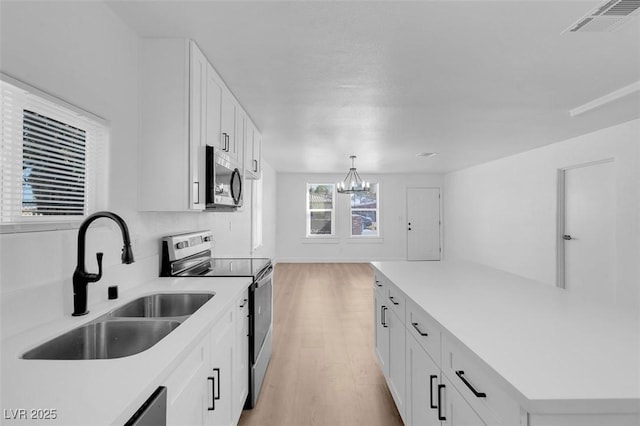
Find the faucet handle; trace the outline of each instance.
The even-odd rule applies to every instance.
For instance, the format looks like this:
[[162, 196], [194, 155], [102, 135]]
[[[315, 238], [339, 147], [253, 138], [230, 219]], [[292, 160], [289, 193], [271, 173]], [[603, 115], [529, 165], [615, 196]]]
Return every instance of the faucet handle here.
[[87, 274], [87, 282], [96, 282], [100, 280], [102, 276], [102, 265], [103, 253], [99, 251], [96, 255], [98, 266], [98, 273], [96, 274]]

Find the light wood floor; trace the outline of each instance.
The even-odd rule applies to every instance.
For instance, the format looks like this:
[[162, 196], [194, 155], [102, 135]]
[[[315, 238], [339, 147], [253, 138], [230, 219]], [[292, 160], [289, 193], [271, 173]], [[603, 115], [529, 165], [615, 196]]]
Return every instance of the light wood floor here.
[[274, 321], [273, 352], [257, 406], [253, 409], [244, 411], [239, 421], [240, 426], [258, 425], [262, 426], [307, 425], [347, 426], [356, 425], [403, 425], [376, 361], [373, 349], [373, 273], [369, 264], [277, 264], [274, 279]]

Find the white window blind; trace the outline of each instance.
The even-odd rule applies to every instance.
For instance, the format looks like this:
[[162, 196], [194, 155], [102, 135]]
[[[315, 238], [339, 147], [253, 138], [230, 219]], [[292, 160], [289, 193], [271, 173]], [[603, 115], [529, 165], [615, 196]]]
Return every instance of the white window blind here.
[[20, 83], [3, 76], [0, 86], [2, 98], [0, 116], [2, 121], [1, 136], [1, 199], [0, 218], [4, 233], [19, 229], [16, 225], [68, 222], [80, 220], [95, 208], [97, 183], [101, 176], [101, 167], [97, 167], [96, 159], [104, 143], [107, 131], [103, 121], [68, 104]]

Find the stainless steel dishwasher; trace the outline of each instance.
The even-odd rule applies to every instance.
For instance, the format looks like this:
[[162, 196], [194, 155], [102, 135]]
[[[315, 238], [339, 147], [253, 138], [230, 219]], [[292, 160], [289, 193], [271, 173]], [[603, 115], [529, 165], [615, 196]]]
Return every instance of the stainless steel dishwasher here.
[[127, 426], [167, 426], [167, 419], [166, 415], [167, 411], [167, 396], [166, 387], [159, 387], [124, 425]]

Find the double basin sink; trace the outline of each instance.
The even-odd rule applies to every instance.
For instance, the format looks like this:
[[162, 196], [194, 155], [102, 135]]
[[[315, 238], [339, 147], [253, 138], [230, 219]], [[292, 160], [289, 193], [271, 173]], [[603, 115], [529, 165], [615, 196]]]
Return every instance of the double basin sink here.
[[23, 354], [22, 359], [72, 360], [111, 359], [134, 355], [150, 348], [165, 337], [214, 296], [214, 293], [158, 293], [138, 298], [86, 324], [73, 329], [34, 348]]

